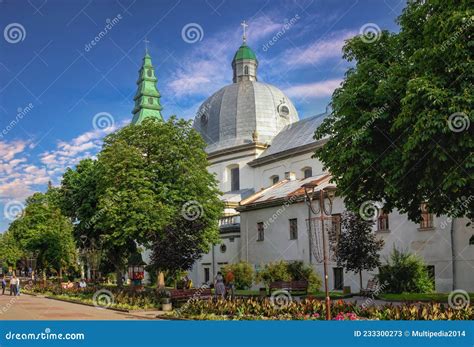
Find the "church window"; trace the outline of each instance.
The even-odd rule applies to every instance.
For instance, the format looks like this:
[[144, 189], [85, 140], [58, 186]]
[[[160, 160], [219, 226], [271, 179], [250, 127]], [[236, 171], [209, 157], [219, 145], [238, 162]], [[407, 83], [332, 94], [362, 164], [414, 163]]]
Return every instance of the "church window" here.
[[153, 104], [153, 98], [149, 97], [148, 99], [148, 103], [151, 104]]
[[152, 70], [151, 69], [147, 69], [147, 75], [148, 77], [152, 77]]
[[312, 177], [312, 168], [310, 167], [305, 167], [304, 169], [303, 167], [303, 172], [304, 178], [307, 178]]
[[204, 267], [204, 282], [207, 283], [210, 281], [210, 269], [206, 267], [205, 269]]
[[257, 225], [257, 241], [264, 241], [264, 223], [262, 222], [258, 222]]
[[469, 241], [469, 245], [474, 245], [474, 235], [472, 235]]
[[335, 245], [338, 243], [341, 232], [341, 214], [333, 214], [332, 216], [331, 225], [332, 223], [331, 228], [328, 233], [329, 240], [331, 244]]
[[388, 231], [389, 229], [389, 216], [387, 212], [382, 210], [378, 218], [377, 225], [377, 231]]
[[428, 207], [426, 203], [423, 203], [421, 206], [421, 216], [420, 229], [428, 229], [433, 228], [433, 214], [429, 212]]
[[288, 117], [290, 112], [289, 107], [285, 104], [283, 103], [278, 106], [277, 110], [280, 116], [286, 118]]
[[248, 75], [249, 73], [249, 69], [247, 65], [245, 65], [244, 68], [244, 75]]
[[298, 239], [298, 232], [297, 219], [295, 218], [293, 219], [289, 219], [289, 224], [290, 240], [294, 240]]
[[237, 167], [230, 169], [231, 187], [231, 191], [236, 191], [240, 189], [240, 185], [239, 168]]
[[435, 285], [435, 266], [433, 265], [429, 265], [425, 267], [429, 278], [431, 282]]
[[279, 177], [278, 175], [274, 175], [270, 177], [270, 179], [272, 183], [272, 185], [273, 185], [279, 182]]
[[227, 246], [225, 244], [221, 244], [220, 247], [220, 249], [221, 253], [225, 253], [227, 249]]

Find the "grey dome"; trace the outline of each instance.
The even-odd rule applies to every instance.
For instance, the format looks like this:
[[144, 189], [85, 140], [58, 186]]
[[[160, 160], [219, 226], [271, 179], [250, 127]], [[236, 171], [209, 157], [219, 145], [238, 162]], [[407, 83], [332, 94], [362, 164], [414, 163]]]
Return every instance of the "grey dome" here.
[[298, 114], [291, 100], [279, 89], [271, 85], [255, 81], [242, 81], [224, 87], [212, 95], [200, 107], [194, 121], [194, 127], [203, 137], [208, 145], [207, 149], [208, 153], [252, 142], [268, 143], [288, 124], [298, 121]]

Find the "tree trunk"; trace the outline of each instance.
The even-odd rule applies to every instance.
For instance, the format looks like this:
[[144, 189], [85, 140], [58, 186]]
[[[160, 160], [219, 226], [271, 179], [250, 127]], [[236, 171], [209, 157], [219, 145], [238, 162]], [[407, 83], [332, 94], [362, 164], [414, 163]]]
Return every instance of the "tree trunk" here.
[[62, 267], [60, 267], [59, 270], [59, 282], [62, 282], [62, 276], [63, 278], [62, 273]]
[[364, 288], [363, 289], [362, 274], [362, 270], [359, 271], [360, 287], [360, 292], [362, 292]]
[[161, 271], [156, 271], [158, 272], [157, 279], [157, 288], [160, 289], [165, 288], [165, 284], [164, 273]]
[[123, 286], [122, 276], [122, 272], [121, 270], [117, 268], [116, 271], [116, 276], [117, 286], [120, 288], [124, 287]]

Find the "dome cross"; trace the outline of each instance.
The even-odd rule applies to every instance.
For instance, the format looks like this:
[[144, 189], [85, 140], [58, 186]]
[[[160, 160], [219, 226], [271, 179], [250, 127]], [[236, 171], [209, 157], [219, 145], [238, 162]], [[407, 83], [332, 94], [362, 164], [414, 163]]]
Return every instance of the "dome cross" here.
[[241, 26], [243, 27], [243, 36], [242, 38], [244, 43], [246, 43], [246, 29], [248, 26], [248, 25], [245, 20], [241, 22]]

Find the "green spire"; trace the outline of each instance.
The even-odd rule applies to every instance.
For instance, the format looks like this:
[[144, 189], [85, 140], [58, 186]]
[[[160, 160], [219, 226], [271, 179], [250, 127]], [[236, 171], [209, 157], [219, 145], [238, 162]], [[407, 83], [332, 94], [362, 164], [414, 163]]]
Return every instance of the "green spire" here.
[[150, 55], [149, 55], [147, 51], [143, 59], [143, 64], [139, 72], [139, 77], [137, 81], [138, 88], [134, 98], [135, 106], [132, 112], [133, 114], [132, 124], [139, 124], [146, 118], [155, 118], [160, 120], [164, 120], [161, 113], [162, 107], [159, 100], [161, 96], [156, 87], [157, 78], [156, 78]]
[[234, 61], [246, 59], [257, 60], [256, 56], [252, 49], [244, 43], [243, 43], [239, 48], [235, 54], [233, 59]]

